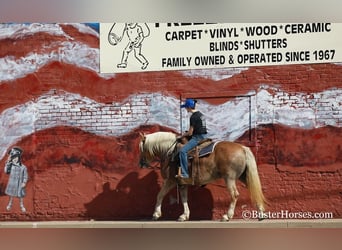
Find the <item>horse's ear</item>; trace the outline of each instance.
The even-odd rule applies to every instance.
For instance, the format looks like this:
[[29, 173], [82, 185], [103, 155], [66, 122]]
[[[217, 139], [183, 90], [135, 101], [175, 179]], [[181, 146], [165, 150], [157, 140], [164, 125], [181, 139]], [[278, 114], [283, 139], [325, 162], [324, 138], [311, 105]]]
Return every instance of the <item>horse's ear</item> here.
[[142, 142], [143, 141], [146, 139], [146, 135], [144, 133], [140, 132], [139, 133], [139, 134], [141, 138]]

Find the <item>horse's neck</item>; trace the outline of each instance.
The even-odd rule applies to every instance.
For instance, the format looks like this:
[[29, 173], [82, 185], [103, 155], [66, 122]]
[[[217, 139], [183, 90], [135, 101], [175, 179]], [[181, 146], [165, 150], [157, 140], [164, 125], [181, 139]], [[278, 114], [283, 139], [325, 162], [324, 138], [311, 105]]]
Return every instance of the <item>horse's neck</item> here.
[[152, 151], [154, 156], [162, 157], [166, 155], [171, 154], [176, 144], [176, 138], [174, 135], [164, 132], [161, 132], [154, 134], [149, 138], [148, 143], [148, 148]]
[[161, 146], [157, 147], [158, 152], [159, 150], [159, 155], [169, 155], [173, 152], [174, 146], [175, 145], [171, 143], [169, 144], [165, 144]]
[[174, 142], [172, 143], [171, 143], [162, 148], [159, 148], [159, 156], [166, 157], [170, 156], [175, 150], [176, 143]]

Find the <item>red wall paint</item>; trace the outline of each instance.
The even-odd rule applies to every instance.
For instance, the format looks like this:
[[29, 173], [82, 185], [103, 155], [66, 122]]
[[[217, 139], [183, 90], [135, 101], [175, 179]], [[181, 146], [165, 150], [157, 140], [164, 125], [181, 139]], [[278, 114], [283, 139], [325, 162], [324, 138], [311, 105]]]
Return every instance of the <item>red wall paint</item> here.
[[[127, 135], [113, 139], [94, 135], [75, 128], [58, 127], [37, 132], [21, 139], [17, 144], [24, 149], [23, 161], [28, 167], [30, 178], [25, 202], [28, 213], [22, 214], [16, 205], [10, 213], [5, 211], [8, 198], [3, 193], [8, 176], [0, 173], [1, 194], [0, 199], [0, 219], [5, 220], [72, 220], [76, 219], [123, 220], [148, 219], [152, 216], [156, 195], [162, 182], [158, 169], [139, 169], [137, 156], [138, 152], [138, 132], [143, 131], [150, 132], [169, 129], [162, 126], [154, 126], [147, 124]], [[82, 95], [103, 103], [122, 101], [133, 93], [160, 91], [167, 95], [179, 96], [184, 93], [200, 96], [204, 94], [213, 96], [227, 93], [235, 95], [244, 94], [251, 90], [257, 91], [262, 84], [274, 87], [274, 96], [284, 90], [295, 95], [299, 93], [314, 93], [333, 88], [340, 88], [342, 83], [342, 65], [329, 64], [253, 67], [232, 77], [215, 82], [207, 78], [193, 77], [185, 77], [179, 72], [155, 72], [119, 74], [114, 78], [106, 80], [91, 71], [60, 62], [54, 62], [23, 78], [0, 85], [0, 111], [36, 98], [50, 90], [65, 91]], [[312, 130], [296, 129], [279, 125], [259, 125], [253, 132], [252, 148], [257, 158], [261, 180], [265, 194], [269, 202], [269, 211], [312, 212], [332, 212], [335, 218], [342, 218], [342, 195], [341, 178], [342, 172], [341, 109], [325, 111], [336, 113], [338, 127], [327, 126]], [[223, 182], [218, 181], [203, 188], [197, 187], [191, 188], [189, 198], [192, 219], [220, 219], [227, 209], [229, 198]], [[10, 53], [18, 58], [41, 47], [50, 40], [63, 42], [63, 38], [50, 37], [43, 33], [20, 40], [1, 40], [0, 55], [4, 56]], [[177, 203], [177, 195], [174, 189], [164, 200], [163, 219], [176, 219], [182, 210], [181, 205]], [[241, 214], [244, 209], [252, 209], [247, 190], [239, 183], [240, 198], [235, 213], [235, 218], [241, 218]], [[64, 24], [63, 29], [72, 37], [78, 37], [94, 48], [98, 48], [98, 40], [92, 36], [81, 34], [70, 26]], [[237, 140], [244, 142], [248, 134]], [[2, 158], [0, 163], [3, 167], [6, 158]], [[219, 104], [219, 100], [211, 100], [215, 104]]]
[[[94, 136], [79, 130], [61, 127], [37, 133], [22, 140], [19, 144], [26, 151], [23, 160], [29, 168], [29, 173], [32, 178], [28, 185], [28, 197], [25, 198], [29, 212], [23, 216], [17, 208], [16, 213], [3, 213], [3, 218], [9, 220], [55, 220], [90, 219], [115, 220], [148, 219], [152, 215], [156, 195], [160, 187], [162, 180], [159, 174], [159, 169], [138, 169], [137, 152], [139, 136], [137, 131], [116, 140]], [[265, 195], [269, 201], [269, 211], [287, 211], [333, 212], [335, 217], [341, 216], [341, 183], [341, 159], [326, 161], [326, 157], [331, 150], [340, 151], [339, 145], [334, 143], [342, 129], [323, 128], [315, 132], [327, 136], [327, 141], [322, 140], [324, 144], [331, 142], [335, 145], [328, 148], [314, 159], [322, 164], [300, 164], [300, 158], [297, 165], [287, 162], [294, 154], [303, 157], [303, 162], [310, 162], [310, 156], [301, 156], [300, 144], [310, 140], [311, 135], [303, 136], [303, 130], [293, 131], [287, 127], [275, 126], [267, 126], [259, 129], [257, 133], [263, 133], [257, 149], [257, 156], [261, 181]], [[192, 219], [219, 219], [227, 209], [229, 197], [223, 182], [218, 181], [203, 188], [195, 187], [191, 189], [189, 197], [192, 210]], [[181, 211], [181, 205], [177, 203], [177, 193], [173, 190], [164, 200], [164, 219], [176, 218]], [[244, 209], [254, 209], [250, 204], [248, 192], [240, 182], [238, 187], [241, 194], [235, 214], [237, 218], [241, 218], [241, 214]], [[274, 140], [274, 130], [280, 135], [294, 133], [294, 137], [301, 135], [302, 139], [292, 146], [290, 140]], [[164, 128], [156, 127], [148, 127], [148, 131], [156, 131]], [[6, 175], [1, 174], [1, 183], [6, 183]], [[62, 138], [64, 137], [69, 138], [68, 148]], [[5, 200], [2, 196], [1, 205], [5, 207]], [[33, 140], [35, 147], [31, 147]]]

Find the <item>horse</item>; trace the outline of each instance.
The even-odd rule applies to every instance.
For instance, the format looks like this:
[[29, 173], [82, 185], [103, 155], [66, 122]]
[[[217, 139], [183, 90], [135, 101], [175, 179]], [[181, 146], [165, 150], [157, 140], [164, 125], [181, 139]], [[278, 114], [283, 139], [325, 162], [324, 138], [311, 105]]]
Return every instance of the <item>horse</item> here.
[[[266, 200], [263, 194], [255, 158], [250, 148], [234, 142], [226, 141], [217, 141], [212, 153], [204, 157], [193, 159], [198, 161], [192, 163], [192, 172], [197, 168], [197, 175], [193, 183], [185, 184], [180, 185], [179, 191], [183, 207], [183, 213], [179, 216], [178, 221], [187, 221], [190, 217], [190, 211], [188, 205], [188, 185], [195, 185], [202, 186], [212, 182], [218, 179], [223, 178], [231, 197], [231, 201], [228, 208], [227, 213], [223, 215], [222, 221], [228, 221], [233, 218], [236, 204], [238, 199], [239, 193], [236, 186], [236, 180], [239, 180], [246, 185], [249, 191], [251, 200], [257, 207], [259, 220], [266, 218], [265, 209]], [[140, 159], [139, 158], [140, 167], [145, 167], [150, 166], [151, 162], [158, 160], [160, 163], [161, 175], [164, 181], [158, 194], [152, 219], [157, 221], [162, 215], [162, 203], [163, 199], [168, 192], [179, 184], [179, 180], [177, 176], [179, 165], [179, 158], [177, 153], [179, 149], [179, 138], [176, 133], [170, 132], [159, 131], [154, 133], [146, 134], [140, 133], [141, 139], [139, 143]]]

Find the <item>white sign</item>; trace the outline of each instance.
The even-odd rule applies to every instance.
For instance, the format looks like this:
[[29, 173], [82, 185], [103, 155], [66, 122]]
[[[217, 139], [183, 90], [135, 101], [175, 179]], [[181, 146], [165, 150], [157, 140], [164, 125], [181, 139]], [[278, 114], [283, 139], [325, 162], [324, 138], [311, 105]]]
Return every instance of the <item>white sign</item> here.
[[255, 23], [219, 23], [215, 24], [199, 23], [100, 23], [100, 73], [109, 73], [156, 71], [236, 67], [251, 66], [320, 63], [342, 62], [342, 23], [273, 23], [269, 24]]

